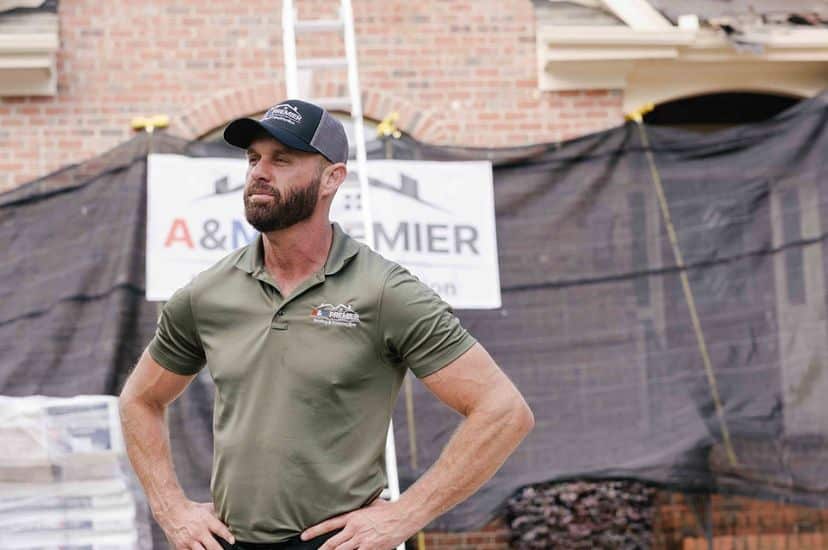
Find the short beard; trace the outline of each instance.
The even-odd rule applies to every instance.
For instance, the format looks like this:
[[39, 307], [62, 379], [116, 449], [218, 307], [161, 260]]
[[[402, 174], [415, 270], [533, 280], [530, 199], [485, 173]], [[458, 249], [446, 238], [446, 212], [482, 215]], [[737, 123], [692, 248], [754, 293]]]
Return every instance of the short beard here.
[[[245, 215], [249, 224], [261, 233], [266, 233], [283, 229], [290, 227], [311, 217], [315, 211], [318, 201], [318, 193], [321, 183], [321, 172], [314, 179], [309, 186], [292, 192], [283, 199], [282, 193], [276, 189], [254, 184], [245, 189], [244, 197]], [[250, 195], [258, 193], [268, 194], [274, 197], [272, 204], [258, 204], [250, 201]]]

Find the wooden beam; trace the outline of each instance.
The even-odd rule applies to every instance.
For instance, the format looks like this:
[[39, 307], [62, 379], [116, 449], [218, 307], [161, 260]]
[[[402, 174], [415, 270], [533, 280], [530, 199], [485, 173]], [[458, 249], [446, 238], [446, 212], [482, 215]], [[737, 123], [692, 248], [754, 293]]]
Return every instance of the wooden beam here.
[[662, 30], [675, 28], [674, 25], [659, 12], [649, 4], [648, 0], [603, 0], [604, 5], [631, 28], [641, 30]]

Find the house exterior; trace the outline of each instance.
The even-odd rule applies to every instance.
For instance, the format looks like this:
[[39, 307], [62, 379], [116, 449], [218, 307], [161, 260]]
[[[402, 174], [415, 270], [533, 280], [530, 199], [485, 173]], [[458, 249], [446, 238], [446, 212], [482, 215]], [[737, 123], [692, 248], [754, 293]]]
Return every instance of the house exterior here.
[[[627, 114], [653, 103], [652, 122], [685, 124], [670, 116], [693, 98], [715, 96], [701, 122], [716, 126], [728, 108], [728, 93], [752, 94], [748, 106], [760, 111], [764, 95], [792, 102], [828, 88], [828, 2], [808, 0], [456, 0], [353, 0], [365, 118], [376, 122], [398, 111], [397, 127], [412, 138], [433, 144], [484, 147], [507, 147], [565, 140], [618, 125]], [[260, 113], [285, 96], [280, 5], [267, 0], [198, 2], [194, 1], [103, 2], [96, 0], [0, 0], [0, 193], [64, 167], [92, 157], [132, 137], [132, 119], [163, 114], [170, 119], [166, 132], [190, 139], [212, 139], [232, 118]], [[784, 508], [777, 505], [722, 497], [714, 501], [714, 530], [724, 536], [792, 535], [795, 530], [828, 530], [826, 514], [802, 509], [783, 509], [788, 522], [766, 520]], [[657, 527], [663, 544], [697, 535], [692, 514], [680, 496], [663, 494]], [[479, 533], [428, 535], [427, 548], [506, 548], [509, 531], [499, 522]], [[305, 75], [312, 98], [342, 95], [347, 85], [345, 70], [332, 69]], [[298, 54], [303, 57], [335, 57], [344, 54], [337, 33], [298, 37]], [[327, 19], [336, 16], [336, 0], [298, 0], [299, 19]]]
[[[356, 0], [354, 9], [365, 117], [377, 121], [397, 110], [400, 129], [417, 139], [436, 144], [495, 147], [564, 140], [621, 123], [624, 114], [651, 102], [656, 104], [687, 96], [725, 91], [747, 91], [806, 97], [825, 87], [828, 52], [824, 11], [814, 13], [814, 2], [729, 1], [724, 11], [718, 2], [619, 0], [554, 1], [550, 0], [385, 2]], [[228, 0], [212, 1], [207, 8], [200, 2], [109, 3], [59, 0], [9, 0], [0, 4], [0, 190], [6, 190], [71, 163], [86, 159], [131, 137], [133, 117], [164, 114], [170, 118], [169, 132], [195, 140], [218, 129], [233, 117], [264, 111], [284, 94], [280, 7], [268, 1], [248, 2], [242, 7]], [[299, 57], [329, 57], [343, 54], [337, 35], [325, 30], [318, 35], [298, 37]], [[343, 69], [314, 72], [311, 96], [337, 96], [346, 82]], [[297, 1], [300, 19], [334, 17], [336, 0]]]

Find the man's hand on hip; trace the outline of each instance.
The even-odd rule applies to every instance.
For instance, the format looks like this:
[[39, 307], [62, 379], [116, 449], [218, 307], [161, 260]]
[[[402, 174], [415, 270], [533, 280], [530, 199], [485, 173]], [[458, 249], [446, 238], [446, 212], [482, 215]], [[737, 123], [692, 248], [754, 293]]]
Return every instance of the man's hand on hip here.
[[234, 543], [234, 538], [228, 527], [218, 519], [212, 503], [199, 503], [184, 499], [155, 515], [156, 519], [163, 530], [173, 549], [178, 550], [223, 550], [213, 535], [217, 535], [230, 543]]
[[342, 531], [325, 542], [318, 550], [391, 550], [417, 532], [418, 527], [411, 524], [410, 515], [406, 514], [397, 503], [389, 503], [381, 499], [377, 499], [368, 506], [327, 520], [308, 529], [302, 533], [301, 538], [306, 541], [340, 528]]

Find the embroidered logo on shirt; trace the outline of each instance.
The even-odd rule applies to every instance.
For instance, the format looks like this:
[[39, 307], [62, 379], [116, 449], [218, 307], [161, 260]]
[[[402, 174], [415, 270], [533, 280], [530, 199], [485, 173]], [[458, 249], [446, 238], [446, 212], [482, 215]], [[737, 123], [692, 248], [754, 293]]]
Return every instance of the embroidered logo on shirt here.
[[360, 321], [359, 314], [349, 305], [341, 304], [334, 306], [331, 304], [322, 304], [311, 309], [311, 316], [314, 322], [329, 325], [338, 325], [351, 327], [355, 327]]

